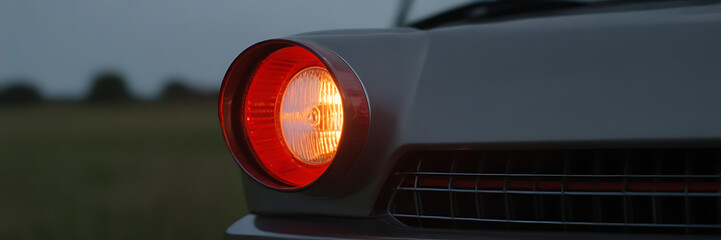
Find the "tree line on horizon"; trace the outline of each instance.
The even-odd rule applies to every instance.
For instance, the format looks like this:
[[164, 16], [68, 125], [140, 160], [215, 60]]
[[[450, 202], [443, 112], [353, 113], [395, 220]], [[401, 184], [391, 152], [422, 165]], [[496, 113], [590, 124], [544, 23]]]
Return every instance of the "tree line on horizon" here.
[[[80, 101], [90, 103], [126, 103], [140, 100], [130, 92], [127, 86], [126, 81], [122, 74], [114, 71], [105, 71], [95, 76], [92, 81], [91, 86], [86, 94]], [[3, 87], [0, 87], [0, 105], [36, 104], [47, 101], [40, 93], [37, 88], [28, 81], [16, 81]], [[215, 92], [210, 93], [199, 91], [187, 85], [181, 78], [171, 76], [168, 80], [158, 100], [171, 102], [180, 101], [196, 101], [210, 99], [215, 99], [217, 95]]]

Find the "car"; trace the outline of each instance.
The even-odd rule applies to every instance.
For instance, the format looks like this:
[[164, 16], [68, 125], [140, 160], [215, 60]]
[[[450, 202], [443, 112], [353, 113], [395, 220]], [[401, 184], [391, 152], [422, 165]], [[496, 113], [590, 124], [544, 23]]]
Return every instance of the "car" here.
[[219, 117], [228, 149], [243, 171], [243, 183], [250, 213], [228, 227], [226, 239], [392, 238], [397, 239], [577, 239], [582, 238], [609, 239], [646, 238], [717, 239], [721, 230], [721, 3], [715, 1], [474, 1], [402, 27], [384, 29], [338, 30], [307, 33], [260, 42], [247, 48], [232, 62], [224, 78], [219, 96]]

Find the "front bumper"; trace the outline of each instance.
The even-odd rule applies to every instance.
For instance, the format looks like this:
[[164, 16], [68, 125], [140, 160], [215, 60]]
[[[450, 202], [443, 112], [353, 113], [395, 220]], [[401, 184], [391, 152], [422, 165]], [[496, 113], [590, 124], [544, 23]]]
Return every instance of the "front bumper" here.
[[433, 230], [404, 227], [391, 218], [370, 218], [366, 219], [348, 218], [306, 217], [287, 217], [265, 216], [250, 214], [232, 224], [226, 231], [226, 239], [501, 239], [506, 240], [529, 239], [554, 239], [558, 240], [573, 239], [651, 239], [655, 240], [674, 239], [718, 239], [718, 236], [659, 235], [655, 234], [633, 234], [574, 232], [543, 232], [521, 231], [489, 231]]

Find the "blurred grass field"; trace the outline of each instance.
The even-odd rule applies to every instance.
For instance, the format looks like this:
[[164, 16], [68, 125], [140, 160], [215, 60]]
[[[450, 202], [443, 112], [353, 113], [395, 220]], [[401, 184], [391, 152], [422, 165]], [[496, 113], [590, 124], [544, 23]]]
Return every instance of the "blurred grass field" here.
[[217, 119], [215, 102], [210, 101], [183, 103], [136, 103], [117, 105], [89, 105], [77, 103], [56, 103], [19, 107], [4, 107], [0, 108], [0, 221], [0, 239], [222, 239], [226, 227], [246, 213], [240, 171], [225, 147]]

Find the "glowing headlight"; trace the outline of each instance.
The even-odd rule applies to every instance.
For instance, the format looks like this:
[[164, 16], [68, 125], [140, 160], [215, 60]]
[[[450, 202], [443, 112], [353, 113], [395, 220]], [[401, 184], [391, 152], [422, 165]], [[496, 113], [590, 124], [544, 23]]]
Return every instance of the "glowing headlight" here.
[[[227, 144], [236, 160], [251, 177], [266, 186], [279, 190], [305, 189], [317, 181], [326, 186], [332, 185], [354, 166], [365, 143], [369, 122], [369, 108], [367, 98], [361, 82], [346, 62], [332, 52], [320, 46], [311, 47], [284, 40], [272, 40], [259, 43], [247, 49], [234, 61], [227, 73], [221, 88], [219, 105], [221, 125]], [[327, 178], [320, 179], [328, 171]]]

